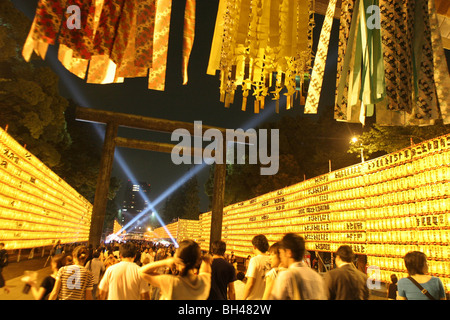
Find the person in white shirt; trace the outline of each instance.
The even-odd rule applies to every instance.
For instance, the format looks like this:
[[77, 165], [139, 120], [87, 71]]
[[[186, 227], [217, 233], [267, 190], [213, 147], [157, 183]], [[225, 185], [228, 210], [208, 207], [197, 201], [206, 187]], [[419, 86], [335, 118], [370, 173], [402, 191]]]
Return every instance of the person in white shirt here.
[[121, 259], [121, 261], [107, 268], [105, 273], [98, 287], [100, 299], [105, 300], [149, 300], [149, 287], [145, 280], [140, 276], [139, 267], [134, 261], [136, 256], [137, 250], [136, 246], [132, 243], [125, 243], [120, 246], [119, 252]]
[[245, 277], [245, 273], [241, 271], [239, 271], [236, 276], [237, 280], [234, 282], [235, 290], [235, 294], [236, 300], [243, 300], [243, 297], [245, 289], [246, 281]]
[[[154, 287], [160, 288], [161, 292], [161, 296], [160, 300], [206, 300], [209, 296], [211, 285], [211, 269], [212, 257], [206, 256], [202, 260], [200, 247], [194, 240], [185, 240], [180, 243], [174, 256], [153, 262], [141, 267], [140, 273], [143, 278]], [[173, 274], [162, 274], [157, 271], [161, 268], [168, 268], [173, 271]], [[200, 264], [200, 267], [197, 274], [197, 269]]]
[[270, 262], [270, 257], [266, 253], [269, 248], [269, 244], [267, 239], [263, 234], [255, 236], [252, 240], [253, 250], [255, 256], [250, 259], [249, 266], [246, 273], [247, 282], [245, 288], [244, 293], [243, 300], [261, 300], [263, 297], [265, 289], [265, 274], [271, 269]]
[[287, 233], [280, 242], [280, 257], [281, 263], [288, 268], [279, 273], [273, 286], [271, 297], [272, 300], [327, 300], [324, 281], [318, 273], [309, 267], [303, 260], [306, 251], [305, 246], [305, 240], [300, 236], [293, 233]]
[[286, 269], [281, 262], [280, 255], [280, 243], [276, 241], [269, 249], [269, 253], [271, 265], [271, 270], [266, 273], [265, 280], [265, 290], [263, 300], [269, 300], [270, 298], [274, 282], [279, 273]]
[[153, 258], [149, 252], [149, 250], [148, 248], [144, 248], [146, 249], [142, 252], [140, 261], [142, 265], [149, 264], [147, 263], [153, 262]]
[[93, 276], [94, 283], [93, 284], [93, 292], [92, 290], [93, 299], [97, 299], [97, 296], [98, 286], [103, 273], [104, 273], [106, 269], [105, 266], [101, 260], [99, 259], [100, 255], [100, 251], [96, 250], [93, 254], [93, 259], [89, 260], [85, 267], [90, 271], [92, 272]]

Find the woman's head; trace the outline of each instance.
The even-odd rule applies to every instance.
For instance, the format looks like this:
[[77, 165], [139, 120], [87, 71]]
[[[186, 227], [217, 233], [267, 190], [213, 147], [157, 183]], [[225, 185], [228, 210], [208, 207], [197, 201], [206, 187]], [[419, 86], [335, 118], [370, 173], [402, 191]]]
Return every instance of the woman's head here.
[[58, 270], [62, 267], [66, 265], [67, 256], [64, 254], [57, 254], [51, 257], [51, 262], [53, 269], [54, 270]]
[[414, 251], [407, 253], [404, 258], [405, 267], [410, 275], [420, 274], [424, 274], [428, 273], [428, 268], [426, 255], [423, 253], [419, 251]]
[[280, 250], [279, 252], [280, 247], [280, 243], [279, 242], [272, 244], [268, 250], [269, 252], [271, 264], [272, 267], [277, 267], [279, 266], [281, 262], [280, 257]]
[[201, 259], [201, 250], [199, 245], [195, 241], [191, 240], [185, 240], [180, 242], [179, 246], [176, 252], [176, 257], [182, 260], [184, 267], [181, 271], [181, 276], [187, 275], [188, 271], [193, 269], [199, 266]]
[[82, 245], [75, 248], [72, 253], [72, 256], [76, 264], [77, 263], [83, 265], [86, 261], [88, 257], [88, 249], [84, 246]]

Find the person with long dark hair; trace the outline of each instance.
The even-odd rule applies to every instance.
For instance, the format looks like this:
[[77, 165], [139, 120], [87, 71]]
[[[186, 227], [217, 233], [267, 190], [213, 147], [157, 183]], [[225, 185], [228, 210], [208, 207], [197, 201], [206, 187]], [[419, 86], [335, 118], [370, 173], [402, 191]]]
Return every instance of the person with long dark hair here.
[[[194, 240], [185, 240], [180, 243], [173, 257], [153, 262], [141, 267], [140, 272], [142, 278], [155, 287], [160, 288], [161, 292], [161, 300], [206, 300], [209, 294], [211, 285], [211, 257], [207, 255], [202, 259], [200, 247]], [[160, 272], [162, 268], [169, 268], [173, 270], [172, 274], [167, 274]]]

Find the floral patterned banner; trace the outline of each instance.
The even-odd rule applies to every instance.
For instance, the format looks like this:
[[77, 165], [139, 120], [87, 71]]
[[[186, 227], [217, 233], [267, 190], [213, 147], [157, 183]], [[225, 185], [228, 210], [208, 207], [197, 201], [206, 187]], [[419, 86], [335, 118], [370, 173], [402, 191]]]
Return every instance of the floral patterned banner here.
[[[37, 53], [44, 60], [49, 45], [59, 44], [58, 59], [72, 73], [90, 83], [101, 84], [123, 82], [125, 78], [144, 77], [148, 76], [148, 89], [164, 90], [172, 3], [172, 0], [78, 0], [69, 2], [65, 0], [40, 0], [32, 26], [23, 49], [22, 54], [25, 60], [29, 61], [33, 52]], [[183, 84], [187, 83], [187, 67], [194, 37], [195, 21], [195, 0], [186, 0], [186, 6], [183, 57]], [[78, 27], [69, 26], [69, 21], [80, 19]]]

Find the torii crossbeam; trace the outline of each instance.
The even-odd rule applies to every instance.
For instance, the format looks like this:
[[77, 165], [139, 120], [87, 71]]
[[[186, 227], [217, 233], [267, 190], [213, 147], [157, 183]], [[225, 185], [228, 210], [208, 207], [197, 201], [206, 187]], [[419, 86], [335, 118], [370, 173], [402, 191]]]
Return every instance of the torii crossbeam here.
[[[117, 137], [119, 126], [127, 127], [144, 130], [163, 132], [172, 132], [177, 129], [187, 129], [193, 136], [195, 133], [195, 126], [191, 123], [161, 119], [107, 111], [80, 107], [76, 107], [76, 120], [106, 124], [106, 129], [97, 184], [96, 188], [90, 232], [89, 243], [95, 246], [99, 246], [102, 236], [104, 219], [106, 213], [107, 197], [114, 157], [115, 147], [121, 147], [134, 148], [151, 151], [171, 153], [175, 145], [170, 144]], [[216, 163], [214, 175], [214, 191], [213, 195], [210, 245], [213, 241], [221, 239], [222, 223], [225, 185], [226, 169], [226, 162], [222, 160], [222, 164]], [[224, 134], [227, 129], [202, 125], [202, 133], [209, 129], [216, 129], [220, 131]], [[194, 154], [195, 149], [191, 149], [191, 154]]]

